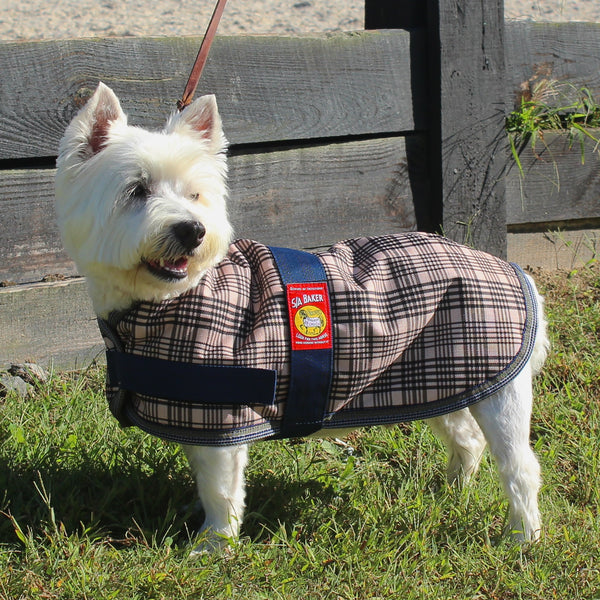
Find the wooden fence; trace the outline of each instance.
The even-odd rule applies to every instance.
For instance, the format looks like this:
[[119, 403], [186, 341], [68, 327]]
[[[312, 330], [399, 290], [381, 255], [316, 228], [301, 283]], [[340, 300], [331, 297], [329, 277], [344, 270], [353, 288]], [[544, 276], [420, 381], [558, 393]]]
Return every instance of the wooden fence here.
[[[558, 152], [559, 139], [537, 156], [525, 148], [521, 156], [527, 176], [521, 179], [510, 157], [504, 126], [505, 116], [531, 78], [543, 76], [580, 85], [600, 96], [600, 24], [503, 23], [502, 3], [396, 2], [366, 0], [366, 25], [377, 30], [289, 38], [260, 36], [220, 37], [214, 44], [198, 93], [216, 93], [230, 145], [230, 210], [237, 235], [304, 248], [320, 248], [345, 237], [415, 229], [436, 230], [500, 255], [527, 259], [532, 237], [556, 226], [567, 230], [584, 228], [592, 237], [600, 226], [599, 161], [591, 154], [583, 167], [578, 152]], [[14, 284], [0, 289], [0, 363], [28, 360], [65, 367], [83, 366], [102, 349], [84, 285], [61, 246], [53, 214], [53, 177], [57, 145], [66, 125], [100, 80], [115, 89], [132, 124], [160, 128], [181, 92], [201, 40], [194, 38], [138, 38], [0, 43], [0, 280]], [[559, 187], [544, 169], [561, 172]]]

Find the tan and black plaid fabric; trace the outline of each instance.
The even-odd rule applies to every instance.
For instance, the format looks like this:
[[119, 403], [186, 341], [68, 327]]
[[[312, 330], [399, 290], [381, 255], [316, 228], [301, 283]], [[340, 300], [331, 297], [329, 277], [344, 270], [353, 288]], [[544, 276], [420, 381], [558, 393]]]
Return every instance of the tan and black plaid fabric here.
[[[318, 255], [328, 275], [335, 346], [333, 376], [325, 428], [391, 423], [429, 417], [462, 408], [496, 391], [518, 373], [531, 353], [536, 324], [535, 303], [527, 280], [518, 268], [492, 256], [431, 234], [412, 233], [345, 241]], [[277, 436], [289, 386], [290, 341], [284, 288], [269, 248], [251, 240], [234, 241], [226, 258], [206, 274], [199, 286], [174, 299], [158, 303], [139, 303], [114, 325], [124, 351], [133, 355], [210, 365], [235, 365], [277, 370], [276, 402], [269, 406], [243, 405], [243, 395], [230, 405], [207, 405], [202, 403], [203, 382], [199, 380], [187, 403], [132, 394], [125, 408], [130, 421], [148, 431], [169, 439], [200, 444], [231, 444]], [[108, 388], [109, 401], [119, 390]]]

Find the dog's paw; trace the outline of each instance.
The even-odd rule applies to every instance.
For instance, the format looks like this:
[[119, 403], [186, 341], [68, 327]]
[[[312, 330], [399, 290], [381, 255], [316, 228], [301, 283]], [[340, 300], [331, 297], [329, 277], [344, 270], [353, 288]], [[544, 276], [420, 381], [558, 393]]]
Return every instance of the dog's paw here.
[[224, 534], [216, 532], [212, 530], [204, 530], [199, 533], [199, 537], [194, 548], [190, 551], [190, 558], [197, 558], [208, 555], [222, 555], [230, 553], [234, 542], [232, 538]]
[[532, 544], [541, 540], [541, 532], [540, 528], [522, 528], [508, 527], [505, 531], [505, 537], [509, 539], [515, 544], [522, 545]]

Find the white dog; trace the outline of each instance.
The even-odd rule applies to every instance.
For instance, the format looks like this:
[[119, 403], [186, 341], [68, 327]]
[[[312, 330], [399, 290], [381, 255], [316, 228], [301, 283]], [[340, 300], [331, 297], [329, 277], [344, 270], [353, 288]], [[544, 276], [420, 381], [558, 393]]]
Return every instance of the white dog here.
[[[129, 125], [115, 94], [101, 83], [90, 100], [73, 120], [61, 141], [56, 176], [56, 209], [64, 246], [87, 279], [96, 314], [105, 319], [115, 311], [125, 311], [140, 301], [157, 302], [176, 297], [194, 287], [226, 256], [232, 235], [226, 209], [226, 143], [214, 97], [206, 95], [170, 118], [162, 132], [152, 132]], [[487, 441], [498, 468], [500, 478], [509, 502], [509, 530], [519, 541], [537, 540], [541, 528], [537, 497], [540, 485], [540, 468], [529, 443], [529, 426], [532, 404], [532, 376], [540, 369], [546, 357], [548, 344], [540, 297], [534, 292], [534, 304], [539, 315], [532, 352], [524, 367], [504, 387], [469, 407], [428, 420], [447, 447], [449, 455], [448, 479], [466, 481], [476, 472]], [[206, 516], [202, 529], [205, 541], [196, 552], [222, 547], [238, 535], [244, 509], [244, 472], [248, 455], [247, 444], [224, 446], [184, 446]]]

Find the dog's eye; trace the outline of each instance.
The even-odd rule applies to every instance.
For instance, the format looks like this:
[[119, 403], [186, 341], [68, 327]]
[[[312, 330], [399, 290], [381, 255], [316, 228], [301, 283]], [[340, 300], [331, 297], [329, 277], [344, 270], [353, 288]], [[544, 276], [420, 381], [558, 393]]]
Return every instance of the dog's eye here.
[[198, 193], [193, 193], [189, 195], [189, 199], [192, 201], [196, 201], [199, 200], [200, 196], [200, 194]]
[[145, 184], [140, 182], [131, 188], [129, 195], [130, 199], [137, 201], [145, 201], [148, 195], [148, 190]]

